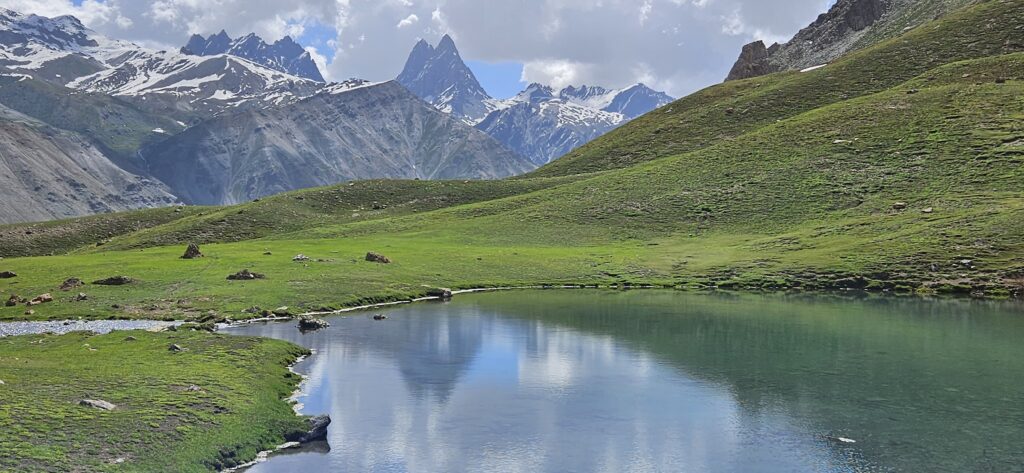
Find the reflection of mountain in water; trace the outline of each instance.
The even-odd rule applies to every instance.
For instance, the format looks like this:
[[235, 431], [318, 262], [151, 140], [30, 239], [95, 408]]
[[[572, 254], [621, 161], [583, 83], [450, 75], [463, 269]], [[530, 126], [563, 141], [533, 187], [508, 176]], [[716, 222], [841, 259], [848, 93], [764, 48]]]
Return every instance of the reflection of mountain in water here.
[[396, 359], [400, 371], [410, 391], [417, 399], [432, 398], [441, 402], [447, 401], [462, 374], [464, 374], [481, 349], [483, 333], [483, 327], [480, 318], [440, 316], [428, 321], [423, 317], [404, 317], [394, 322], [401, 326], [388, 328], [376, 342], [375, 349], [388, 352]]

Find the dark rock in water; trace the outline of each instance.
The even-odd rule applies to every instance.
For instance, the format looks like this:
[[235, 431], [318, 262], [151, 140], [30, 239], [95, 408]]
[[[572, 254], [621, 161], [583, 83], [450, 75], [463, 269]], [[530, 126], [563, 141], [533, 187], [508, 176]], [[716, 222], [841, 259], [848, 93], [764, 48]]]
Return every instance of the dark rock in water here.
[[12, 294], [5, 303], [5, 306], [11, 307], [27, 302], [27, 300], [17, 295]]
[[59, 290], [64, 291], [68, 291], [72, 289], [77, 288], [85, 284], [80, 278], [71, 277], [67, 279], [63, 282], [59, 288]]
[[109, 411], [116, 409], [116, 405], [106, 401], [100, 400], [82, 399], [84, 400], [79, 401], [79, 405], [92, 408]]
[[[729, 73], [726, 80], [730, 81], [762, 76], [776, 72], [776, 68], [769, 61], [770, 53], [769, 48], [760, 40], [748, 44], [743, 47], [740, 56]], [[777, 49], [777, 44], [772, 46]]]
[[328, 427], [332, 421], [328, 415], [319, 415], [308, 419], [308, 430], [293, 432], [286, 435], [286, 440], [290, 442], [308, 443], [326, 438]]
[[114, 286], [126, 285], [135, 281], [127, 276], [114, 276], [108, 278], [95, 281], [91, 284], [99, 285]]
[[204, 256], [200, 250], [199, 246], [194, 243], [190, 243], [187, 248], [185, 252], [181, 257], [181, 259], [190, 259], [201, 258]]
[[311, 317], [302, 317], [299, 321], [298, 328], [303, 331], [311, 331], [323, 329], [329, 327], [330, 325], [328, 322], [322, 319]]
[[250, 272], [247, 268], [243, 270], [238, 272], [227, 277], [228, 280], [251, 280], [264, 279], [265, 275], [257, 273]]
[[185, 349], [179, 345], [175, 344], [171, 344], [168, 349], [169, 351], [177, 353], [177, 352], [181, 352], [185, 351]]
[[390, 264], [392, 261], [387, 257], [383, 255], [373, 252], [368, 252], [365, 258], [366, 261], [370, 262], [374, 262], [384, 264]]
[[17, 274], [11, 271], [3, 271], [1, 272], [0, 273], [0, 279], [8, 279], [17, 277]]
[[386, 315], [382, 314], [375, 314], [372, 319], [380, 321], [381, 320], [386, 320], [388, 317]]
[[430, 297], [436, 297], [444, 299], [450, 299], [453, 297], [453, 293], [451, 289], [445, 288], [432, 288], [427, 290], [427, 295]]

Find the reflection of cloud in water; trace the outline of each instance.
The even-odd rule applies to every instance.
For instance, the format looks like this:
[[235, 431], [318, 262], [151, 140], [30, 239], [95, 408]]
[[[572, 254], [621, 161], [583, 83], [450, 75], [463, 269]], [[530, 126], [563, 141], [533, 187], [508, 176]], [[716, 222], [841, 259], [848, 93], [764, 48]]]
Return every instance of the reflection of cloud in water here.
[[509, 319], [465, 306], [420, 305], [394, 312], [387, 322], [374, 322], [358, 316], [333, 320], [331, 329], [302, 337], [293, 329], [273, 332], [317, 349], [317, 355], [299, 368], [310, 376], [309, 394], [302, 399], [308, 413], [329, 412], [334, 420], [330, 429], [331, 454], [294, 454], [257, 466], [252, 472], [317, 471], [421, 472], [463, 471], [538, 472], [548, 471], [623, 472], [689, 471], [746, 472], [751, 465], [768, 465], [759, 471], [844, 471], [824, 468], [835, 465], [825, 447], [809, 441], [781, 415], [752, 417], [742, 412], [727, 389], [691, 378], [642, 354], [625, 348], [611, 336], [586, 334], [532, 320]]

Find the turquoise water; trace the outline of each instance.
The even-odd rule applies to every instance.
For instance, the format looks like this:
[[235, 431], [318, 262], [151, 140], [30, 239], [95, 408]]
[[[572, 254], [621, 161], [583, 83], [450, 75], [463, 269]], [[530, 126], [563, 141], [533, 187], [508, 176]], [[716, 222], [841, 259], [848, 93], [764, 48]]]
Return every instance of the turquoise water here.
[[291, 322], [238, 327], [228, 331], [286, 339], [314, 349], [316, 354], [295, 368], [310, 377], [300, 400], [305, 414], [329, 413], [333, 419], [327, 444], [275, 457], [248, 470], [252, 472], [335, 471], [394, 472], [1024, 472], [1024, 306], [1012, 303], [814, 296], [696, 294], [670, 291], [594, 291], [519, 291], [460, 296], [450, 303], [424, 303], [386, 310], [389, 320], [375, 322], [366, 313], [332, 318], [330, 329], [302, 335]]

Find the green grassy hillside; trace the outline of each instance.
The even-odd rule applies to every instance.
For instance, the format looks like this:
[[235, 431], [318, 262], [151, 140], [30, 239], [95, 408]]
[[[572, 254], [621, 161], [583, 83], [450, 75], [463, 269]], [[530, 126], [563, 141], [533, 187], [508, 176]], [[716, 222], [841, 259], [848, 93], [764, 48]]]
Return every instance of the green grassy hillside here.
[[527, 176], [554, 176], [621, 168], [660, 157], [697, 150], [771, 124], [823, 106], [886, 90], [945, 63], [1024, 50], [1024, 3], [1019, 0], [992, 0], [954, 13], [899, 37], [849, 55], [824, 68], [805, 73], [791, 72], [717, 85], [684, 98], [625, 125], [536, 171]]

